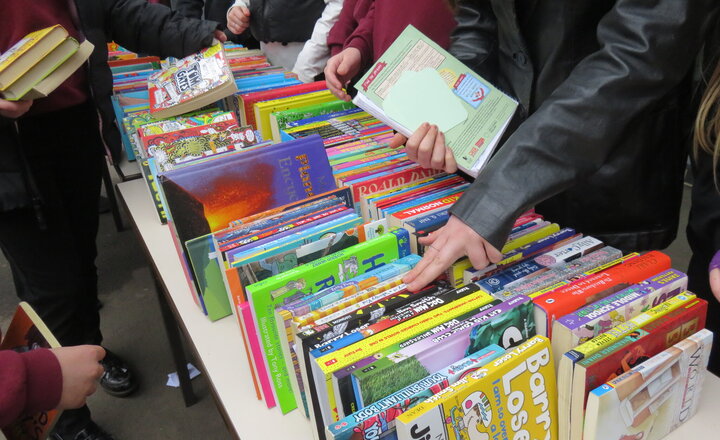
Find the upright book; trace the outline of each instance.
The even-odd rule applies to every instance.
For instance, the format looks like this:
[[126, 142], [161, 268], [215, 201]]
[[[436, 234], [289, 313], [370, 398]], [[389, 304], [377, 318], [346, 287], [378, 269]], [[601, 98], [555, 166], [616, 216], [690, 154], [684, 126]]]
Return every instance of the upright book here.
[[404, 135], [409, 136], [424, 122], [435, 124], [444, 132], [447, 145], [453, 150], [459, 168], [475, 177], [490, 157], [515, 112], [518, 103], [478, 75], [412, 26], [409, 25], [355, 86], [359, 92], [352, 102]]

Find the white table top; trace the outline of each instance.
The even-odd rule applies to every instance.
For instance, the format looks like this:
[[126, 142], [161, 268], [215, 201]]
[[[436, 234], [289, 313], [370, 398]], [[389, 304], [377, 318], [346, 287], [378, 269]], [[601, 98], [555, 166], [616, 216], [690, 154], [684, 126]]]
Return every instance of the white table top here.
[[[158, 222], [145, 181], [139, 179], [118, 184], [119, 191], [127, 206], [132, 219], [172, 301], [170, 307], [174, 309], [179, 324], [192, 344], [202, 364], [202, 370], [213, 388], [219, 408], [230, 428], [241, 440], [268, 439], [292, 439], [297, 440], [312, 439], [312, 426], [299, 409], [283, 416], [278, 408], [268, 410], [264, 402], [256, 399], [241, 334], [235, 316], [227, 317], [213, 323], [206, 318], [194, 302], [183, 274], [180, 261], [176, 253], [168, 227]], [[668, 440], [694, 440], [720, 438], [720, 415], [717, 400], [720, 395], [720, 379], [709, 373], [704, 384], [701, 408], [694, 418], [669, 435]]]
[[119, 191], [127, 206], [147, 250], [172, 301], [170, 307], [174, 309], [180, 326], [192, 344], [201, 363], [201, 370], [212, 386], [221, 414], [224, 408], [226, 422], [234, 433], [243, 440], [266, 439], [312, 439], [311, 424], [298, 409], [284, 416], [278, 408], [268, 409], [263, 401], [257, 401], [239, 326], [233, 315], [212, 323], [202, 312], [194, 302], [182, 270], [168, 227], [160, 224], [154, 211], [146, 184], [141, 178], [118, 184]]

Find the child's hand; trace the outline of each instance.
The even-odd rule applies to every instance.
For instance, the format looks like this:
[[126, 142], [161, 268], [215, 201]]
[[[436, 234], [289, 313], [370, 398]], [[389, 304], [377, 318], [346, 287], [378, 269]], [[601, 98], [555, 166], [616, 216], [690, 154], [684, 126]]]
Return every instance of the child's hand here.
[[8, 101], [0, 98], [0, 116], [7, 118], [13, 119], [17, 119], [28, 111], [32, 105], [33, 101], [32, 100], [26, 101], [22, 100], [16, 101]]
[[248, 8], [244, 6], [237, 6], [230, 9], [227, 15], [228, 22], [227, 23], [228, 29], [235, 34], [241, 34], [249, 27], [250, 21], [250, 12]]
[[326, 84], [329, 90], [339, 99], [350, 101], [351, 97], [342, 89], [347, 86], [351, 79], [355, 77], [360, 71], [362, 59], [360, 51], [354, 47], [349, 47], [329, 59], [324, 70]]
[[714, 256], [711, 261], [709, 267], [709, 281], [711, 289], [714, 295], [719, 302], [720, 300], [720, 249]]
[[214, 33], [214, 38], [220, 42], [221, 43], [223, 43], [227, 41], [227, 36], [223, 31], [219, 30], [215, 30]]
[[93, 345], [83, 345], [79, 346], [63, 347], [51, 349], [57, 358], [62, 372], [62, 393], [58, 409], [71, 409], [78, 408], [84, 405], [87, 397], [94, 393], [97, 386], [96, 382], [102, 375], [104, 370], [100, 362], [105, 357], [105, 351], [102, 347]]
[[446, 146], [444, 133], [440, 132], [437, 126], [423, 123], [410, 137], [405, 144], [408, 158], [425, 168], [437, 169], [452, 173], [457, 171], [457, 165], [452, 150]]

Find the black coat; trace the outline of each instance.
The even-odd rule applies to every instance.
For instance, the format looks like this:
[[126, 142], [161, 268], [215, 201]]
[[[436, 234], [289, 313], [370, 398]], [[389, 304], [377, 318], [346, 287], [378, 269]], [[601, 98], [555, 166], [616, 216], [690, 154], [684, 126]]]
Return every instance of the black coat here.
[[249, 9], [251, 14], [250, 29], [254, 38], [261, 42], [278, 42], [282, 43], [299, 42], [305, 42], [311, 37], [315, 24], [322, 14], [326, 6], [324, 0], [250, 0]]
[[[103, 139], [107, 150], [114, 160], [119, 160], [122, 148], [119, 131], [116, 125], [110, 97], [112, 93], [112, 75], [107, 63], [107, 42], [114, 41], [130, 50], [165, 57], [169, 56], [184, 57], [210, 45], [213, 39], [213, 33], [218, 23], [185, 18], [162, 5], [148, 3], [144, 0], [75, 0], [81, 33], [95, 46], [87, 65], [89, 86], [93, 102], [98, 109], [101, 118]], [[21, 163], [17, 160], [16, 147], [10, 120], [0, 117], [0, 195], [0, 212], [20, 206], [25, 198], [24, 184], [20, 176]]]
[[516, 126], [498, 152], [451, 211], [500, 250], [518, 214], [534, 206], [548, 219], [597, 237], [626, 251], [665, 247], [676, 237], [691, 116], [689, 75], [708, 23], [715, 16], [717, 0], [628, 0], [571, 1], [567, 0], [479, 0], [459, 2], [458, 23], [451, 52], [519, 100], [520, 108]]

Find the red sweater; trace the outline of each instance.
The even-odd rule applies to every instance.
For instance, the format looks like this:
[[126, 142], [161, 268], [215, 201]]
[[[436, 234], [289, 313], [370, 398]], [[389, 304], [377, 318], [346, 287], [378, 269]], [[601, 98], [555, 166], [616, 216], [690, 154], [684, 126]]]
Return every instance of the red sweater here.
[[[2, 0], [2, 13], [0, 13], [0, 43], [0, 52], [4, 52], [29, 33], [35, 31], [58, 24], [62, 25], [69, 33], [73, 37], [79, 41], [83, 40], [74, 22], [71, 7], [75, 8], [72, 0], [33, 0], [30, 5], [27, 0]], [[85, 69], [79, 69], [73, 75], [47, 97], [34, 102], [28, 114], [38, 114], [65, 109], [88, 101], [89, 95]]]
[[0, 351], [0, 427], [4, 428], [24, 414], [30, 414], [55, 408], [60, 401], [62, 390], [62, 374], [60, 365], [55, 355], [48, 349], [38, 349], [20, 354], [11, 350]]
[[368, 66], [378, 59], [408, 25], [412, 24], [431, 39], [444, 48], [448, 48], [450, 44], [450, 36], [456, 25], [453, 13], [446, 0], [397, 0], [387, 1], [361, 0], [345, 0], [339, 19], [328, 34], [327, 42], [333, 56], [348, 47], [355, 47], [360, 51], [364, 68]]

